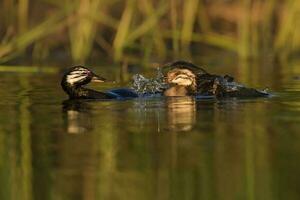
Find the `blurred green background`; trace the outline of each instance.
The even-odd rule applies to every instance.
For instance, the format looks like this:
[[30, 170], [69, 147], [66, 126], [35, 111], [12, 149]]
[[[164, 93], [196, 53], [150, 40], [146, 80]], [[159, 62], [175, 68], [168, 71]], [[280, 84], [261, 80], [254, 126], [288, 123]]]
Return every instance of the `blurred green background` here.
[[0, 4], [0, 64], [29, 64], [76, 63], [109, 63], [122, 61], [139, 63], [162, 62], [180, 58], [191, 59], [197, 55], [214, 54], [225, 52], [234, 58], [251, 59], [267, 58], [272, 60], [289, 61], [300, 56], [300, 26], [296, 26], [299, 22], [300, 2], [296, 0], [185, 0], [15, 0], [2, 0]]
[[[300, 199], [299, 187], [300, 183], [300, 67], [300, 0], [108, 0], [0, 0], [0, 7], [0, 195], [0, 199], [17, 200], [115, 199], [160, 200], [220, 199], [229, 200], [273, 200]], [[61, 75], [57, 69], [83, 63], [108, 79], [116, 80], [118, 84], [89, 85], [101, 91], [121, 86], [135, 73], [142, 71], [155, 74], [155, 70], [145, 68], [178, 59], [190, 60], [205, 67], [211, 73], [233, 75], [237, 81], [252, 87], [262, 88], [269, 87], [274, 97], [266, 99], [221, 99], [201, 100], [191, 97], [164, 99], [138, 99], [123, 101], [76, 102], [69, 105], [63, 103], [67, 96], [60, 87]]]

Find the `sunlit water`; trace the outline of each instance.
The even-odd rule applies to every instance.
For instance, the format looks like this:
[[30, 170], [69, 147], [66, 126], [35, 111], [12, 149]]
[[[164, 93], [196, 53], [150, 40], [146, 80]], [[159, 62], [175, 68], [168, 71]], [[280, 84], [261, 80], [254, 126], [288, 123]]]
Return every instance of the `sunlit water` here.
[[[285, 73], [281, 76], [274, 74], [269, 75], [267, 80], [263, 79], [253, 81], [253, 85], [262, 87], [269, 86], [276, 96], [271, 98], [246, 99], [240, 100], [234, 99], [220, 100], [210, 99], [204, 100], [191, 97], [171, 98], [146, 98], [122, 101], [66, 101], [66, 96], [59, 87], [60, 75], [15, 73], [0, 73], [0, 87], [0, 199], [112, 199], [171, 199], [213, 199], [260, 199], [264, 200], [285, 199], [300, 199], [300, 82], [295, 73]], [[109, 89], [113, 85], [104, 85], [100, 89]], [[247, 77], [241, 75], [238, 79], [248, 81]]]

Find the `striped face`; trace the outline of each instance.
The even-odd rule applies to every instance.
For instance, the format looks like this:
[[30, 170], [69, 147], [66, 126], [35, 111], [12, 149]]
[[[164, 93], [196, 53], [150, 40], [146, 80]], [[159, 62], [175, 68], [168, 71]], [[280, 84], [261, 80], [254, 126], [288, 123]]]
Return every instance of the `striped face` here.
[[92, 71], [85, 67], [81, 66], [77, 66], [72, 68], [65, 74], [64, 79], [65, 82], [71, 85], [82, 85], [86, 84], [90, 82], [103, 82], [106, 80], [103, 78], [98, 76], [92, 72]]
[[70, 84], [70, 85], [74, 85], [74, 84], [83, 82], [91, 77], [92, 73], [91, 71], [86, 68], [82, 67], [75, 67], [71, 69], [67, 75], [66, 73], [66, 82]]
[[187, 69], [173, 69], [167, 73], [167, 82], [170, 83], [183, 86], [188, 86], [195, 85], [196, 83], [196, 78], [195, 74], [191, 71]]

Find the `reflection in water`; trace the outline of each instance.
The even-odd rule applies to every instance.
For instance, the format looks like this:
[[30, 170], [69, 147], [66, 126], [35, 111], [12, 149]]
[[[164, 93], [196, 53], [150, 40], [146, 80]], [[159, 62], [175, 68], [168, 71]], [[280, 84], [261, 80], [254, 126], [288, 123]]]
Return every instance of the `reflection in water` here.
[[195, 122], [196, 118], [196, 113], [195, 98], [193, 97], [187, 96], [185, 97], [174, 97], [168, 98], [166, 99], [167, 113], [167, 121], [169, 129], [175, 131], [187, 131], [191, 130]]
[[138, 99], [134, 101], [134, 109], [138, 124], [138, 128], [142, 130], [151, 123], [151, 124], [155, 130], [155, 132], [174, 131], [191, 131], [196, 121], [196, 101], [194, 97], [184, 96], [186, 97], [166, 97], [168, 98], [160, 97], [155, 99], [151, 98], [144, 98]]
[[[141, 101], [137, 100], [88, 102], [84, 101], [66, 102], [62, 111], [61, 99], [65, 97], [54, 83], [59, 81], [48, 81], [25, 78], [19, 83], [10, 76], [3, 86], [6, 90], [1, 91], [0, 110], [0, 199], [41, 199], [45, 200], [76, 199], [90, 200], [95, 199], [167, 199], [177, 200], [188, 199], [227, 199], [259, 199], [263, 200], [284, 199], [299, 199], [300, 171], [300, 145], [299, 122], [300, 111], [299, 106], [299, 85], [295, 85], [292, 92], [284, 90], [278, 98], [218, 101], [212, 100], [200, 101], [188, 98], [156, 99]], [[183, 130], [186, 134], [177, 134], [173, 130]], [[86, 134], [61, 134], [66, 132]], [[174, 133], [170, 134], [157, 134], [158, 130], [162, 133]]]
[[66, 129], [67, 133], [72, 134], [79, 134], [84, 133], [91, 130], [92, 129], [91, 118], [92, 117], [90, 112], [91, 108], [91, 106], [84, 100], [67, 100], [63, 102], [64, 120], [66, 124]]
[[33, 175], [34, 169], [32, 162], [34, 155], [32, 148], [32, 132], [31, 127], [33, 123], [33, 117], [31, 112], [33, 106], [32, 101], [28, 95], [28, 93], [32, 88], [31, 84], [27, 76], [21, 76], [11, 82], [13, 86], [7, 87], [6, 85], [2, 85], [4, 93], [0, 93], [1, 98], [4, 98], [4, 95], [10, 95], [9, 91], [13, 88], [14, 85], [19, 85], [19, 90], [13, 92], [18, 94], [14, 98], [15, 102], [7, 101], [6, 100], [0, 101], [0, 156], [0, 199], [18, 199], [31, 200], [33, 197]]

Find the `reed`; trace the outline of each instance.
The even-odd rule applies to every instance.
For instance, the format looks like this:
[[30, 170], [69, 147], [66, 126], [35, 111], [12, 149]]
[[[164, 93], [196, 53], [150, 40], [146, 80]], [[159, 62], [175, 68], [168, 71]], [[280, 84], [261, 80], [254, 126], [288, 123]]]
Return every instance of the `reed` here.
[[277, 0], [271, 0], [267, 2], [266, 3], [265, 9], [266, 17], [263, 19], [262, 32], [264, 40], [260, 41], [263, 46], [263, 51], [262, 53], [270, 52], [274, 53], [271, 51], [274, 47], [274, 34], [272, 33], [275, 28], [275, 22], [277, 19], [276, 12], [278, 5]]
[[16, 9], [13, 1], [11, 0], [3, 0], [2, 3], [1, 15], [1, 20], [0, 25], [6, 28], [16, 25], [14, 24], [14, 20], [15, 14], [16, 16], [15, 9]]
[[178, 22], [177, 18], [178, 19], [176, 0], [170, 0], [170, 14], [172, 34], [172, 42], [173, 52], [177, 57], [179, 50], [179, 45], [177, 33], [178, 27], [177, 27]]
[[15, 37], [10, 41], [1, 45], [0, 48], [0, 62], [5, 62], [12, 59], [16, 57], [25, 49], [32, 44], [49, 35], [52, 33], [61, 29], [67, 25], [66, 21], [62, 20], [63, 19], [63, 15], [59, 13], [55, 14], [57, 15], [54, 15], [42, 23], [31, 29], [22, 34]]
[[197, 14], [198, 4], [198, 0], [186, 0], [183, 7], [183, 21], [181, 35], [181, 42], [182, 48], [184, 51], [188, 51], [192, 38], [192, 36], [194, 32], [194, 24], [196, 20]]
[[298, 1], [294, 0], [288, 0], [286, 4], [285, 3], [286, 12], [282, 13], [282, 16], [280, 21], [280, 25], [278, 29], [278, 33], [275, 38], [275, 48], [277, 55], [278, 55], [282, 58], [286, 58], [287, 57], [295, 51], [299, 51], [300, 43], [300, 27], [296, 25], [298, 23], [299, 17], [300, 8], [300, 4]]
[[20, 34], [26, 31], [28, 27], [28, 19], [29, 5], [29, 1], [27, 0], [19, 0], [18, 3], [18, 30], [19, 34]]
[[115, 60], [120, 60], [123, 54], [123, 50], [125, 46], [126, 40], [130, 27], [133, 15], [135, 4], [135, 0], [127, 0], [126, 3], [126, 5], [121, 17], [120, 21], [116, 34], [113, 45], [114, 49], [114, 56]]
[[[0, 13], [2, 19], [0, 23], [0, 63], [7, 63], [25, 56], [40, 61], [49, 59], [56, 49], [65, 49], [64, 56], [76, 63], [84, 63], [95, 57], [105, 56], [113, 58], [117, 62], [137, 56], [134, 60], [146, 61], [154, 58], [161, 62], [170, 57], [176, 58], [180, 55], [189, 55], [182, 52], [189, 52], [193, 47], [197, 48], [203, 45], [236, 53], [239, 57], [244, 59], [261, 57], [267, 54], [287, 59], [298, 54], [300, 47], [300, 27], [296, 26], [300, 9], [300, 3], [296, 0], [272, 0], [268, 1], [252, 0], [233, 1], [226, 3], [215, 0], [209, 2], [202, 0], [177, 1], [173, 0], [166, 1], [162, 0], [116, 0], [112, 1], [104, 0], [77, 0], [73, 1], [45, 0], [39, 3], [39, 9], [33, 5], [37, 2], [26, 0], [20, 0], [16, 2], [12, 0], [5, 0], [1, 2]], [[45, 12], [41, 13], [42, 8]]]
[[250, 49], [251, 49], [250, 45], [251, 43], [250, 38], [251, 36], [250, 31], [251, 21], [250, 23], [251, 9], [251, 0], [243, 0], [242, 2], [242, 6], [241, 6], [243, 13], [241, 20], [240, 20], [238, 25], [239, 29], [239, 53], [242, 58], [246, 58], [249, 57], [250, 53]]
[[[224, 49], [235, 52], [237, 51], [237, 43], [236, 39], [230, 36], [223, 35], [214, 33], [211, 33], [203, 34], [194, 33], [191, 35], [190, 42], [199, 43], [210, 45], [210, 46], [219, 48]], [[175, 35], [177, 36], [172, 35], [174, 34], [174, 32], [173, 32], [167, 31], [163, 33], [164, 37], [168, 39], [172, 39], [174, 37], [177, 39], [181, 38], [180, 37], [180, 32], [178, 31], [175, 32]]]
[[76, 18], [76, 22], [69, 27], [70, 40], [71, 48], [71, 53], [73, 60], [77, 63], [82, 63], [86, 60], [90, 53], [93, 45], [94, 41], [95, 34], [97, 30], [97, 23], [91, 15], [96, 15], [100, 11], [101, 13], [100, 6], [100, 0], [79, 0], [78, 7], [74, 16]]
[[[159, 2], [158, 8], [157, 9], [153, 6], [152, 2], [147, 0], [143, 0], [142, 2], [142, 6], [141, 11], [144, 15], [144, 17], [149, 20], [147, 20], [140, 25], [142, 31], [142, 26], [144, 30], [144, 32], [140, 31], [140, 37], [144, 36], [141, 33], [147, 34], [145, 33], [149, 32], [148, 37], [150, 37], [154, 44], [155, 48], [155, 52], [157, 52], [158, 56], [162, 58], [166, 56], [166, 47], [165, 42], [162, 36], [158, 30], [160, 29], [160, 25], [159, 22], [161, 17], [166, 14], [167, 10], [167, 2], [163, 0]], [[136, 37], [138, 32], [136, 30]]]
[[205, 2], [199, 1], [198, 4], [198, 14], [197, 19], [198, 25], [204, 33], [207, 33], [212, 31], [212, 29], [209, 17], [207, 14], [206, 7], [204, 3]]

